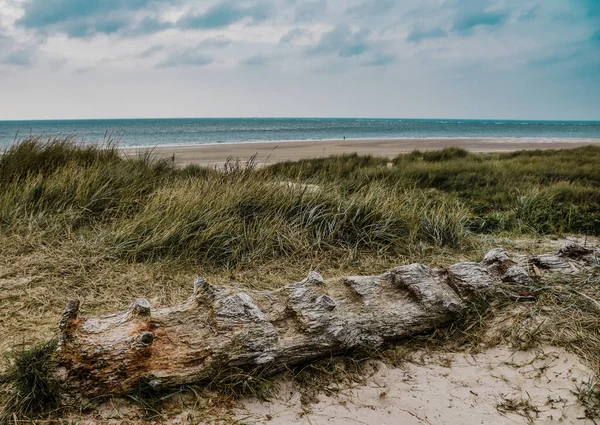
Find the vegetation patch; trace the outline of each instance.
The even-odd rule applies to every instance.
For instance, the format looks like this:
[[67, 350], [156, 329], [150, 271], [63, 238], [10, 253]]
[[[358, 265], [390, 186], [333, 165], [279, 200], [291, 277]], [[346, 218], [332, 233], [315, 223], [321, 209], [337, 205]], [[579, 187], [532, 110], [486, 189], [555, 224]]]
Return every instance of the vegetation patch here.
[[56, 349], [56, 340], [17, 351], [8, 356], [9, 368], [2, 377], [2, 383], [5, 387], [2, 393], [3, 405], [0, 414], [0, 424], [9, 424], [18, 419], [33, 419], [46, 417], [59, 411], [61, 407], [61, 383], [52, 375], [55, 371], [52, 359], [53, 354]]
[[[14, 351], [2, 376], [4, 424], [18, 418], [46, 417], [59, 409], [61, 388], [51, 374], [53, 344], [33, 345], [54, 329], [66, 297], [86, 297], [84, 315], [124, 309], [130, 300], [142, 296], [159, 306], [177, 303], [190, 296], [192, 279], [200, 274], [219, 285], [238, 281], [264, 290], [302, 279], [309, 269], [330, 276], [370, 274], [415, 261], [439, 267], [460, 260], [475, 260], [499, 240], [525, 240], [534, 248], [543, 236], [556, 237], [566, 233], [600, 236], [600, 147], [474, 155], [457, 147], [435, 152], [414, 152], [392, 159], [348, 155], [276, 164], [261, 168], [231, 160], [221, 170], [194, 166], [176, 169], [170, 161], [155, 161], [149, 153], [133, 159], [123, 157], [115, 145], [100, 147], [80, 145], [68, 139], [50, 140], [26, 139], [7, 149], [0, 157], [0, 329], [2, 350], [21, 342], [33, 348]], [[294, 371], [296, 381], [312, 388], [334, 388], [331, 382], [360, 379], [364, 363], [376, 358], [398, 365], [407, 358], [407, 348], [478, 349], [503, 342], [522, 350], [544, 343], [565, 347], [586, 359], [596, 373], [600, 375], [600, 283], [597, 267], [584, 274], [570, 277], [541, 276], [528, 286], [506, 285], [491, 299], [480, 299], [451, 326], [403, 343], [404, 348], [325, 360]], [[273, 382], [257, 374], [228, 370], [208, 386], [222, 398], [231, 399], [244, 395], [267, 397]], [[150, 416], [160, 415], [157, 405], [171, 399], [170, 394], [154, 394], [144, 387], [134, 396]], [[598, 417], [598, 388], [593, 381], [578, 392], [591, 417]], [[507, 400], [500, 408], [528, 410]], [[193, 392], [199, 390], [189, 387], [175, 392]]]

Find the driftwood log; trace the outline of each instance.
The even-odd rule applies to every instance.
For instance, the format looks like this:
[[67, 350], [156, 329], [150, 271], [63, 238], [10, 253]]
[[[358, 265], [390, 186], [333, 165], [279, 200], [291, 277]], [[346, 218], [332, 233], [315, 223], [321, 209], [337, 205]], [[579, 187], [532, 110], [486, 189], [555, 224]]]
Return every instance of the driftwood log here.
[[593, 260], [598, 252], [568, 242], [557, 254], [512, 259], [500, 248], [487, 253], [482, 262], [462, 262], [443, 269], [432, 269], [420, 263], [397, 267], [379, 276], [348, 277], [325, 282], [317, 272], [310, 272], [305, 280], [271, 291], [257, 291], [215, 286], [203, 279], [196, 280], [191, 297], [184, 303], [170, 307], [155, 309], [144, 299], [137, 299], [126, 311], [99, 317], [78, 317], [79, 301], [68, 301], [60, 323], [60, 333], [56, 359], [59, 366], [58, 373], [73, 393], [88, 396], [128, 393], [146, 384], [157, 390], [211, 379], [228, 367], [265, 371], [271, 373], [318, 358], [363, 347], [373, 348], [441, 326], [451, 321], [479, 295], [488, 293], [504, 283], [530, 284], [531, 276], [545, 270], [572, 273]]

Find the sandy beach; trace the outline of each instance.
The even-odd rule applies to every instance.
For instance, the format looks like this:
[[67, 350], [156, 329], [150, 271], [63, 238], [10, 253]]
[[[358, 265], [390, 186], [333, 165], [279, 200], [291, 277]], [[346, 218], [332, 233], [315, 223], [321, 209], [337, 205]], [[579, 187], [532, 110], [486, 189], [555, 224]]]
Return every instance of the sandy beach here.
[[336, 154], [346, 154], [355, 153], [385, 157], [390, 157], [415, 150], [436, 150], [451, 146], [464, 148], [472, 152], [507, 152], [525, 149], [557, 149], [570, 148], [587, 145], [600, 145], [600, 139], [529, 139], [441, 138], [436, 139], [371, 139], [347, 140], [301, 141], [263, 142], [229, 143], [173, 146], [141, 147], [131, 147], [123, 148], [124, 154], [132, 156], [151, 149], [153, 154], [160, 158], [173, 158], [178, 165], [196, 164], [205, 165], [217, 165], [223, 163], [228, 157], [237, 158], [244, 161], [255, 155], [258, 163], [262, 164], [328, 156]]

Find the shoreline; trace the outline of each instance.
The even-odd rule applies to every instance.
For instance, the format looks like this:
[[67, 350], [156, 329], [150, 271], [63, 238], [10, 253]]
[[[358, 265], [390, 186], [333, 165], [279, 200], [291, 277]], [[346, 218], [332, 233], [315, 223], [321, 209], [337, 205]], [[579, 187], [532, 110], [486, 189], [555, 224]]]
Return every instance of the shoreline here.
[[535, 143], [539, 142], [550, 143], [584, 143], [588, 142], [592, 144], [600, 142], [600, 138], [530, 137], [484, 137], [462, 136], [458, 137], [454, 136], [440, 136], [436, 137], [382, 137], [350, 138], [342, 139], [338, 138], [326, 139], [297, 139], [263, 140], [224, 141], [189, 143], [171, 143], [156, 145], [125, 145], [118, 147], [121, 149], [149, 149], [156, 148], [189, 147], [210, 146], [217, 145], [221, 146], [230, 145], [275, 144], [286, 143], [317, 143], [321, 142], [325, 143], [348, 142], [367, 142], [371, 143], [381, 141], [392, 141], [396, 142], [409, 141], [442, 141], [446, 140], [457, 141], [501, 142], [528, 143]]
[[399, 154], [419, 150], [437, 150], [449, 147], [459, 147], [472, 152], [486, 153], [501, 152], [510, 152], [518, 150], [555, 149], [571, 148], [588, 145], [600, 146], [600, 139], [529, 138], [441, 138], [434, 138], [355, 139], [305, 140], [271, 141], [231, 142], [204, 144], [144, 146], [121, 147], [120, 150], [127, 156], [134, 156], [142, 152], [150, 151], [155, 158], [173, 158], [176, 165], [196, 164], [201, 165], [221, 165], [229, 158], [239, 159], [244, 162], [254, 156], [259, 165], [288, 161], [325, 157], [337, 154], [357, 154], [391, 158]]

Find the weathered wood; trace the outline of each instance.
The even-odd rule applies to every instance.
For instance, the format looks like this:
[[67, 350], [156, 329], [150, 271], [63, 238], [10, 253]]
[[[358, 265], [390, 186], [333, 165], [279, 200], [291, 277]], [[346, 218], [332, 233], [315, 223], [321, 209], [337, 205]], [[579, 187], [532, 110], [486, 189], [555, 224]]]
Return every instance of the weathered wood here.
[[99, 317], [82, 318], [78, 315], [79, 301], [69, 301], [60, 323], [60, 335], [56, 358], [60, 366], [59, 373], [72, 392], [87, 396], [128, 393], [143, 384], [159, 389], [208, 380], [227, 367], [258, 368], [271, 373], [321, 357], [363, 347], [374, 348], [451, 322], [478, 295], [488, 293], [504, 282], [531, 283], [529, 268], [534, 267], [562, 272], [570, 272], [593, 260], [594, 251], [569, 243], [554, 256], [525, 257], [512, 261], [502, 249], [491, 250], [481, 263], [467, 262], [455, 264], [445, 269], [432, 269], [420, 263], [397, 267], [379, 276], [348, 277], [326, 282], [317, 272], [310, 272], [305, 280], [271, 291], [244, 290], [213, 285], [203, 279], [196, 280], [192, 296], [183, 304], [153, 310], [147, 300], [138, 299], [126, 311]]

